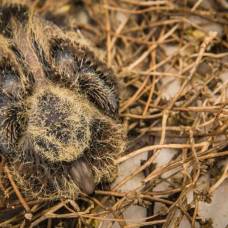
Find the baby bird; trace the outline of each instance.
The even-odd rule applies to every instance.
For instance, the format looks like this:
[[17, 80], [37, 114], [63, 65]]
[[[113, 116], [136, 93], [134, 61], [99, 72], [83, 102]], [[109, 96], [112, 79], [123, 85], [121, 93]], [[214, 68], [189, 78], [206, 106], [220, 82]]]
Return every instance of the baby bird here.
[[96, 55], [88, 45], [76, 34], [65, 32], [55, 25], [31, 12], [28, 6], [17, 1], [0, 1], [0, 154], [4, 157], [15, 180], [25, 194], [41, 198], [56, 198], [65, 197], [72, 198], [76, 197], [80, 191], [89, 194], [93, 192], [97, 184], [101, 182], [109, 182], [113, 180], [117, 171], [114, 161], [117, 155], [123, 151], [125, 146], [124, 133], [122, 126], [118, 118], [119, 96], [117, 79], [112, 70], [107, 67]]

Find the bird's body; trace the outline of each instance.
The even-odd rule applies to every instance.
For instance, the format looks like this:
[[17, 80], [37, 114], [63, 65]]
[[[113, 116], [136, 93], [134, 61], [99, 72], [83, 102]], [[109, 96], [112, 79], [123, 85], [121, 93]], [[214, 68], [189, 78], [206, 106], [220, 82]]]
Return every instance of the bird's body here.
[[27, 193], [41, 197], [75, 197], [80, 190], [86, 193], [93, 192], [96, 184], [102, 181], [107, 181], [111, 180], [115, 171], [114, 158], [124, 149], [123, 131], [118, 119], [118, 93], [117, 82], [112, 70], [107, 68], [105, 64], [97, 58], [93, 51], [76, 39], [77, 35], [71, 36], [52, 23], [32, 14], [27, 6], [6, 1], [6, 3], [0, 2], [0, 140], [0, 154], [4, 156], [12, 174], [20, 187]]

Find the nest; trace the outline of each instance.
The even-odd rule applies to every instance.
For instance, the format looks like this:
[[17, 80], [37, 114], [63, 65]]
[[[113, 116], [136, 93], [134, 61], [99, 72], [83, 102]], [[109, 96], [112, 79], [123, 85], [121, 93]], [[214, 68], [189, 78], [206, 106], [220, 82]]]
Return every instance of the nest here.
[[[227, 6], [225, 1], [210, 1], [209, 5], [202, 1], [154, 1], [114, 0], [94, 1], [90, 0], [78, 1], [61, 1], [47, 0], [30, 3], [32, 8], [42, 16], [68, 31], [78, 31], [92, 43], [95, 47], [100, 49], [108, 66], [114, 67], [119, 81], [121, 94], [120, 115], [128, 135], [128, 147], [115, 161], [116, 165], [120, 166], [127, 162], [144, 155], [145, 159], [127, 175], [110, 186], [103, 184], [99, 185], [94, 194], [89, 196], [82, 193], [74, 200], [64, 198], [54, 201], [47, 199], [38, 199], [23, 194], [13, 178], [7, 165], [2, 161], [1, 170], [2, 174], [0, 184], [1, 189], [0, 214], [0, 226], [32, 227], [111, 227], [115, 223], [121, 227], [178, 227], [184, 217], [192, 227], [212, 227], [213, 221], [202, 219], [199, 213], [199, 203], [204, 202], [210, 202], [213, 195], [226, 179], [228, 166], [226, 162], [228, 154], [228, 87], [227, 82], [228, 60], [228, 29]], [[147, 210], [147, 216], [138, 220], [125, 218], [124, 212], [133, 205], [139, 205]], [[174, 156], [161, 166], [157, 162], [157, 158], [164, 153], [164, 149], [171, 149], [175, 151]], [[143, 174], [144, 178], [137, 187], [132, 187], [130, 191], [124, 191], [123, 186], [135, 178], [139, 174]], [[212, 25], [220, 26], [217, 31], [210, 27]], [[161, 210], [155, 210], [159, 202]], [[192, 195], [191, 201], [188, 195]]]

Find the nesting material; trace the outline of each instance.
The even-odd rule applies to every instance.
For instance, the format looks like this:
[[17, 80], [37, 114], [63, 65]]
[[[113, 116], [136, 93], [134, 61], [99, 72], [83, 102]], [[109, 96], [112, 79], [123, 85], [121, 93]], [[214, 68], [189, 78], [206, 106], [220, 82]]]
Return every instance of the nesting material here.
[[[97, 129], [105, 129], [101, 135], [108, 141], [105, 146], [104, 162], [112, 161], [119, 169], [118, 178], [110, 186], [99, 180], [102, 174], [110, 181], [115, 175], [111, 165], [107, 165], [99, 160], [92, 160], [94, 171], [90, 171], [85, 160], [76, 159], [74, 166], [84, 173], [89, 185], [79, 185], [89, 192], [99, 182], [94, 194], [89, 196], [79, 193], [74, 200], [66, 199], [68, 190], [75, 187], [64, 187], [63, 197], [50, 203], [49, 199], [39, 199], [22, 191], [21, 185], [17, 178], [16, 171], [2, 163], [2, 171], [0, 199], [0, 225], [63, 227], [165, 227], [208, 227], [225, 226], [228, 222], [224, 216], [227, 207], [220, 207], [223, 189], [227, 189], [228, 125], [228, 83], [227, 79], [228, 65], [228, 22], [226, 1], [214, 0], [173, 0], [169, 1], [135, 0], [86, 0], [82, 1], [68, 0], [57, 1], [51, 0], [33, 2], [26, 0], [29, 7], [37, 16], [31, 19], [28, 27], [34, 29], [30, 39], [36, 41], [31, 48], [28, 44], [24, 50], [26, 62], [35, 67], [31, 69], [32, 73], [48, 80], [48, 91], [38, 89], [27, 101], [36, 100], [36, 104], [31, 106], [26, 113], [36, 113], [28, 122], [32, 128], [39, 128], [43, 126], [37, 117], [42, 116], [49, 117], [47, 112], [36, 111], [39, 104], [45, 105], [42, 100], [43, 95], [49, 92], [48, 99], [59, 98], [59, 90], [76, 95], [65, 97], [54, 110], [60, 120], [61, 115], [69, 117], [76, 124], [61, 128], [64, 133], [69, 129], [82, 127], [76, 120], [84, 121], [84, 144], [70, 143], [63, 149], [70, 150], [69, 160], [79, 155], [93, 134], [89, 129], [90, 121], [96, 117], [100, 120]], [[20, 78], [21, 84], [17, 84], [18, 76], [11, 79], [14, 83], [3, 82], [9, 92], [14, 86], [18, 87], [16, 96], [21, 97], [21, 91], [30, 91], [30, 86], [34, 83], [32, 78], [24, 77], [23, 69], [18, 67], [18, 61], [8, 47], [8, 40], [4, 37], [11, 34], [10, 25], [13, 25], [12, 33], [19, 34], [15, 41], [18, 47], [24, 42], [25, 32], [15, 25], [16, 18], [12, 23], [0, 24], [0, 31], [7, 27], [7, 34], [1, 36], [1, 52], [6, 56], [5, 63], [10, 61], [9, 66], [13, 66]], [[67, 168], [65, 164], [53, 174], [55, 168], [49, 162], [50, 157], [44, 151], [52, 150], [51, 145], [47, 150], [39, 143], [35, 145], [42, 159], [45, 155], [52, 176], [63, 174]], [[122, 130], [116, 118], [117, 114], [116, 89], [118, 83], [121, 98], [119, 113], [127, 134], [127, 148], [123, 151]], [[84, 67], [84, 77], [73, 72], [77, 69], [71, 67], [75, 57], [79, 59], [77, 67], [81, 63], [88, 64], [89, 73]], [[26, 121], [27, 117], [21, 112], [28, 104], [21, 102], [8, 111], [12, 117], [17, 109], [21, 120]], [[55, 146], [62, 146], [55, 132], [52, 130], [52, 141], [47, 134], [41, 135], [46, 144], [53, 141]], [[82, 174], [71, 167], [68, 172], [79, 184]], [[83, 106], [74, 116], [71, 111], [78, 105], [70, 99], [83, 101]], [[92, 54], [94, 49], [100, 49], [99, 54], [106, 64], [95, 61], [96, 57]], [[90, 159], [100, 156], [102, 146], [87, 155]], [[17, 126], [17, 130], [12, 136], [12, 140], [16, 140], [20, 132], [24, 132], [23, 124]], [[112, 155], [113, 146], [119, 157], [106, 160], [108, 155]], [[111, 71], [107, 70], [107, 66], [114, 68], [117, 76], [114, 80]], [[56, 147], [56, 161], [64, 155]], [[30, 141], [37, 142], [37, 136], [30, 134]], [[71, 147], [79, 148], [78, 153], [72, 153]], [[39, 63], [45, 64], [46, 68], [41, 72]], [[133, 216], [139, 207], [141, 216]], [[85, 117], [79, 114], [87, 110], [89, 114]], [[62, 183], [58, 182], [61, 178], [57, 178], [56, 186], [62, 187]], [[1, 134], [3, 141], [8, 139], [8, 135]], [[66, 111], [56, 108], [69, 106]], [[70, 140], [78, 137], [72, 133]], [[27, 152], [25, 158], [31, 160]], [[29, 181], [28, 177], [25, 177], [22, 181]], [[78, 45], [75, 39], [84, 44]], [[55, 126], [48, 122], [51, 129]], [[26, 147], [21, 140], [21, 147]], [[95, 167], [105, 167], [100, 170]]]

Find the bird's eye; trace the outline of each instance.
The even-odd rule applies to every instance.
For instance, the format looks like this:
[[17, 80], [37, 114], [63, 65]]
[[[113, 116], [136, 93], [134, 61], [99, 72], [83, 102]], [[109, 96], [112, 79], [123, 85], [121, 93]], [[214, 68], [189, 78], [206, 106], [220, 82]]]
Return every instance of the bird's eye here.
[[59, 84], [64, 87], [71, 89], [78, 93], [78, 91], [86, 96], [88, 100], [96, 106], [103, 112], [111, 117], [115, 118], [118, 112], [119, 101], [118, 100], [118, 91], [116, 79], [112, 71], [105, 66], [105, 64], [95, 57], [95, 55], [87, 48], [79, 45], [79, 46], [72, 44], [70, 40], [59, 39], [52, 38], [49, 42], [50, 47], [48, 54], [43, 51], [41, 46], [37, 42], [36, 44], [39, 55], [41, 61], [45, 63], [44, 71], [47, 78], [53, 82]]
[[17, 89], [19, 82], [18, 77], [12, 70], [8, 69], [3, 69], [1, 72], [1, 80], [0, 85], [2, 90], [7, 93], [11, 93], [15, 90]]
[[59, 74], [58, 79], [60, 79], [62, 83], [64, 82], [67, 86], [74, 87], [75, 87], [77, 83], [78, 73], [80, 70], [73, 52], [71, 45], [61, 39], [56, 39], [50, 42], [50, 50], [52, 65]]
[[9, 61], [5, 60], [4, 61], [0, 63], [0, 91], [5, 94], [9, 96], [10, 95], [14, 96], [17, 99], [19, 96], [21, 92], [22, 86], [22, 84], [20, 80], [19, 75], [16, 69], [10, 65]]
[[50, 52], [52, 56], [53, 64], [59, 73], [58, 79], [65, 83], [70, 88], [74, 89], [79, 87], [81, 93], [86, 95], [88, 99], [104, 112], [108, 115], [113, 117], [117, 114], [118, 110], [118, 94], [115, 76], [111, 70], [106, 67], [104, 63], [97, 59], [92, 52], [88, 49], [84, 47], [75, 47], [71, 42], [67, 40], [55, 39], [51, 44]]

